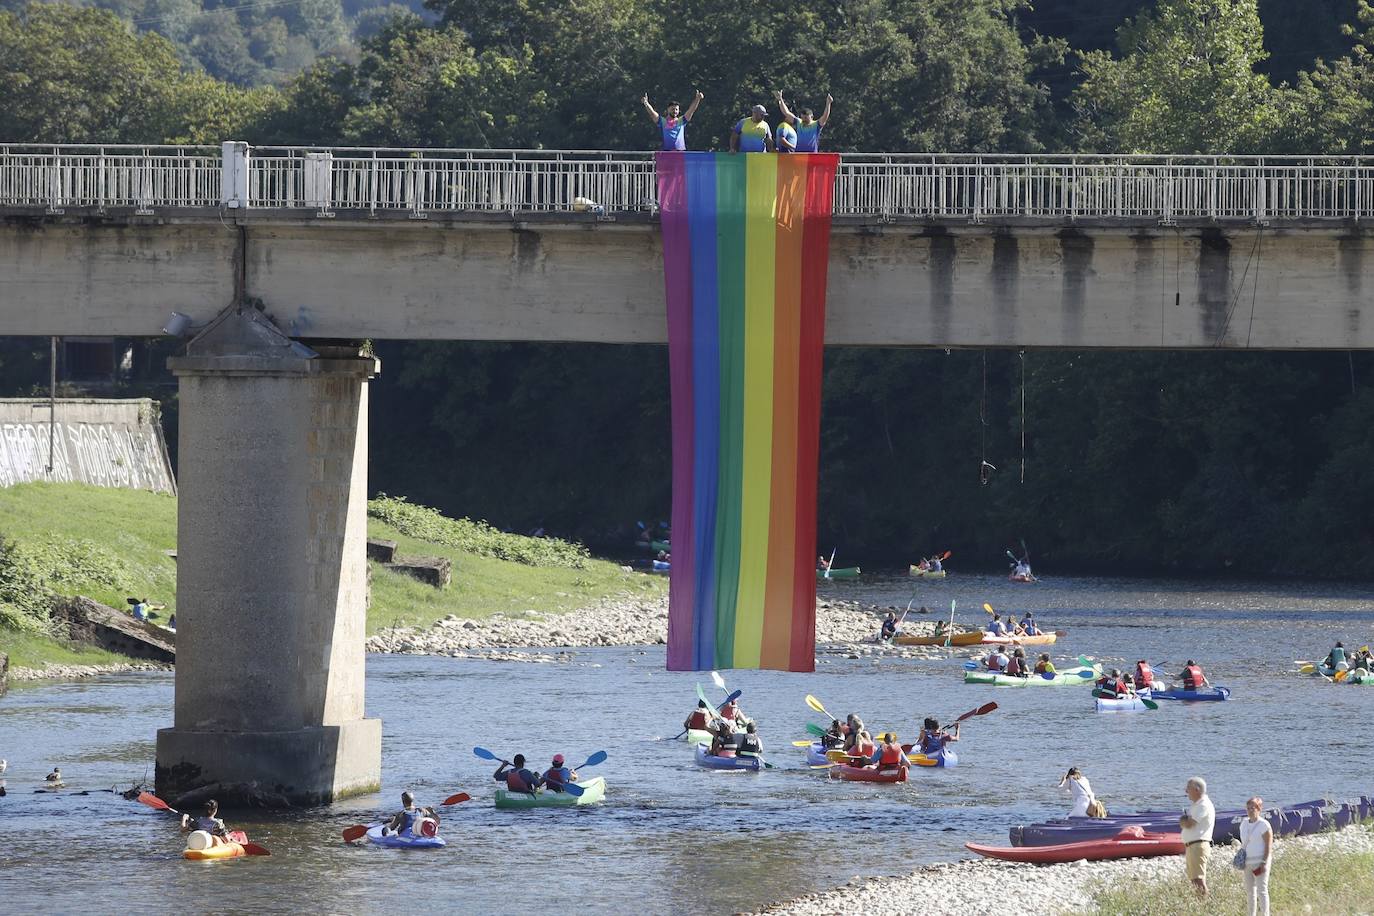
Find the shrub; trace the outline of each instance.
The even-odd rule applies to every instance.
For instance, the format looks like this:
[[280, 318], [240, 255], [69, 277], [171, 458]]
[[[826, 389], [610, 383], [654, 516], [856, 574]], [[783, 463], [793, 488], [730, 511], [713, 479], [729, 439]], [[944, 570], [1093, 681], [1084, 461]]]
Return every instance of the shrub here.
[[511, 561], [531, 566], [584, 569], [590, 557], [589, 551], [583, 545], [555, 538], [536, 538], [502, 532], [487, 523], [468, 519], [449, 519], [433, 508], [410, 503], [403, 497], [389, 497], [384, 493], [367, 503], [369, 516], [387, 524], [408, 536], [482, 556]]

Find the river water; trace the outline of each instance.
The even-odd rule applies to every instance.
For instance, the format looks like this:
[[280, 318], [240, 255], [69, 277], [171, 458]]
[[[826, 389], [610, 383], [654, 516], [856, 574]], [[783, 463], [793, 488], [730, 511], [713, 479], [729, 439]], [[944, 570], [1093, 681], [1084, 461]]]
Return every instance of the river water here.
[[[1235, 693], [1229, 703], [1165, 704], [1155, 713], [1097, 714], [1087, 688], [1003, 689], [962, 684], [963, 651], [939, 660], [821, 657], [816, 674], [724, 672], [761, 729], [776, 769], [758, 775], [697, 770], [685, 745], [670, 741], [693, 702], [695, 682], [717, 695], [707, 676], [664, 672], [662, 648], [579, 650], [568, 664], [377, 656], [368, 657], [368, 713], [384, 719], [383, 794], [293, 815], [230, 812], [229, 821], [272, 850], [272, 857], [201, 863], [183, 861], [174, 818], [108, 793], [73, 794], [151, 778], [155, 729], [171, 724], [172, 676], [146, 673], [14, 690], [0, 702], [0, 756], [9, 758], [8, 796], [0, 799], [0, 880], [7, 910], [104, 912], [133, 903], [142, 911], [210, 910], [285, 913], [379, 913], [388, 911], [730, 913], [841, 883], [854, 876], [901, 873], [918, 864], [964, 857], [964, 841], [1005, 843], [1009, 825], [1066, 813], [1055, 783], [1069, 764], [1082, 767], [1111, 809], [1181, 807], [1186, 777], [1206, 776], [1218, 807], [1238, 807], [1253, 793], [1277, 804], [1374, 792], [1370, 714], [1374, 691], [1295, 675], [1293, 660], [1320, 658], [1338, 637], [1348, 645], [1374, 642], [1371, 587], [1353, 584], [1064, 579], [1023, 586], [971, 575], [917, 586], [916, 602], [947, 613], [956, 598], [961, 622], [982, 623], [981, 601], [1010, 610], [1034, 609], [1042, 627], [1069, 631], [1052, 650], [1057, 662], [1085, 653], [1112, 663], [1148, 658], [1174, 672], [1190, 656]], [[815, 717], [802, 700], [813, 693], [838, 715], [857, 710], [872, 728], [893, 728], [910, 741], [922, 716], [947, 719], [994, 699], [1001, 708], [966, 724], [957, 769], [913, 771], [905, 786], [838, 783], [804, 767], [803, 751], [789, 746]], [[473, 744], [540, 762], [561, 751], [574, 763], [603, 748], [609, 799], [601, 806], [569, 811], [504, 812], [492, 808], [493, 766], [472, 756]], [[342, 844], [340, 830], [396, 806], [403, 787], [430, 804], [461, 790], [474, 800], [446, 810], [443, 851], [411, 851]], [[904, 608], [914, 583], [895, 579], [825, 586], [822, 593]], [[57, 795], [33, 792], [51, 766], [60, 764], [70, 789]]]

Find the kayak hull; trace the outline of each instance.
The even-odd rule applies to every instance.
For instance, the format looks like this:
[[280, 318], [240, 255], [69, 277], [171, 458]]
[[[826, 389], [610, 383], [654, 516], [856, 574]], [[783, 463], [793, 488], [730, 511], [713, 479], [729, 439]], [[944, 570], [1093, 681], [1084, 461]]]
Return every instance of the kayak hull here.
[[1129, 697], [1107, 698], [1099, 697], [1095, 698], [1096, 712], [1127, 712], [1142, 711], [1148, 709], [1138, 695]]
[[964, 844], [969, 850], [983, 856], [1008, 861], [1028, 863], [1063, 863], [1084, 860], [1090, 861], [1182, 855], [1185, 847], [1179, 833], [1152, 833], [1128, 828], [1110, 837], [1055, 845], [1035, 846], [992, 847], [969, 843]]
[[913, 765], [925, 768], [951, 768], [957, 766], [959, 758], [958, 753], [947, 745], [941, 750], [932, 754], [926, 754], [915, 752], [907, 757]]
[[[1012, 846], [1045, 846], [1111, 837], [1127, 826], [1138, 826], [1147, 832], [1168, 833], [1178, 828], [1178, 812], [1153, 811], [1102, 819], [1082, 817], [1074, 817], [1053, 821], [1013, 826], [1009, 832]], [[1317, 832], [1339, 818], [1342, 807], [1353, 809], [1355, 818], [1368, 799], [1347, 807], [1322, 799], [1290, 806], [1269, 808], [1263, 813], [1277, 837], [1292, 837]], [[1248, 817], [1242, 809], [1217, 811], [1213, 837], [1213, 843], [1225, 843], [1238, 840], [1240, 823]]]
[[826, 755], [826, 749], [818, 742], [813, 742], [808, 748], [806, 754], [806, 760], [807, 764], [813, 766], [829, 764], [831, 762]]
[[1230, 689], [1223, 687], [1208, 687], [1200, 690], [1173, 689], [1160, 691], [1152, 689], [1148, 691], [1149, 698], [1156, 700], [1205, 701], [1226, 701], [1230, 695]]
[[1012, 636], [997, 636], [984, 633], [980, 644], [989, 645], [1011, 645], [1015, 646], [1048, 645], [1054, 644], [1057, 640], [1057, 635], [1053, 633], [1045, 633], [1034, 635]]
[[933, 570], [923, 570], [914, 565], [909, 567], [909, 575], [913, 577], [935, 579], [941, 579], [946, 577], [947, 571], [942, 569], [937, 571]]
[[847, 781], [881, 783], [899, 783], [907, 781], [908, 767], [902, 766], [896, 769], [880, 770], [874, 767], [853, 767], [846, 764], [837, 764], [828, 771], [831, 778]]
[[850, 579], [857, 578], [860, 574], [862, 570], [858, 567], [851, 567], [849, 568], [835, 568], [828, 571], [817, 570], [816, 574], [818, 582], [828, 579]]
[[762, 769], [763, 762], [761, 758], [750, 756], [722, 757], [711, 755], [705, 746], [697, 744], [694, 754], [694, 759], [697, 766], [709, 769], [726, 770], [758, 771]]
[[410, 833], [392, 834], [383, 835], [384, 825], [376, 825], [368, 829], [366, 837], [369, 841], [376, 845], [392, 848], [440, 848], [446, 845], [445, 838], [438, 836], [431, 837], [425, 836], [416, 836]]
[[[1094, 684], [1095, 678], [1100, 672], [1099, 668], [1074, 667], [1057, 673], [1053, 678], [1047, 678], [1042, 675], [1032, 674], [1024, 678], [986, 671], [966, 671], [964, 678], [965, 684], [984, 684], [1002, 687], [1088, 686]], [[1078, 675], [1080, 671], [1086, 672], [1091, 676], [1083, 677]]]
[[688, 729], [684, 738], [686, 742], [692, 745], [709, 745], [713, 740], [713, 736], [710, 731], [697, 729]]
[[496, 791], [495, 808], [506, 810], [519, 810], [537, 808], [577, 807], [596, 804], [604, 800], [606, 788], [604, 777], [595, 777], [577, 784], [584, 789], [582, 796], [575, 796], [564, 792], [542, 791], [532, 795], [524, 793], [514, 793], [501, 789]]
[[1010, 574], [1008, 577], [1008, 581], [1015, 583], [1033, 583], [1039, 580], [1034, 576], [1019, 576], [1015, 574]]
[[982, 632], [976, 631], [969, 633], [955, 633], [951, 638], [945, 635], [935, 636], [897, 636], [893, 639], [893, 643], [899, 645], [934, 646], [945, 646], [948, 639], [948, 644], [956, 647], [979, 645], [984, 637]]

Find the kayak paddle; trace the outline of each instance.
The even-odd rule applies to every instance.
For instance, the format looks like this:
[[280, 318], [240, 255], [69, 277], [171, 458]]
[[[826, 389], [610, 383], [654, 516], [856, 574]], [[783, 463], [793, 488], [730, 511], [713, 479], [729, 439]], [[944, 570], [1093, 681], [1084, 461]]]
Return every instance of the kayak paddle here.
[[717, 711], [723, 710], [724, 707], [736, 701], [742, 694], [742, 690], [738, 690], [738, 689], [729, 693], [724, 701], [717, 707]]
[[250, 842], [240, 844], [247, 856], [270, 856], [271, 854], [268, 849], [258, 844]]
[[480, 747], [473, 747], [473, 754], [479, 758], [499, 762], [505, 762], [504, 759], [499, 757], [487, 749]]
[[725, 684], [723, 677], [716, 671], [711, 671], [711, 677], [716, 686], [723, 690], [728, 694], [729, 691]]
[[954, 634], [953, 627], [956, 604], [956, 599], [951, 599], [951, 612], [950, 623], [947, 631], [947, 635], [945, 645], [947, 648], [952, 646], [952, 639]]
[[808, 694], [805, 698], [806, 704], [813, 710], [825, 716], [833, 721], [836, 718], [830, 714], [819, 700], [812, 695]]
[[792, 746], [797, 747], [809, 747], [815, 742], [808, 740], [797, 740], [792, 742]]
[[809, 734], [820, 737], [827, 733], [825, 729], [814, 723], [807, 723], [806, 728]]
[[144, 791], [139, 793], [136, 799], [137, 801], [157, 810], [163, 810], [168, 811], [174, 814], [180, 814], [164, 801], [149, 792]]
[[1158, 703], [1152, 700], [1137, 696], [1137, 697], [1145, 706], [1147, 710], [1156, 710], [1159, 708]]
[[[363, 837], [368, 829], [369, 825], [354, 825], [344, 829], [342, 835], [345, 842], [353, 842]], [[471, 800], [469, 793], [461, 792], [449, 797], [440, 803], [439, 807], [444, 807], [454, 805]], [[370, 826], [376, 826], [386, 822], [378, 822]]]

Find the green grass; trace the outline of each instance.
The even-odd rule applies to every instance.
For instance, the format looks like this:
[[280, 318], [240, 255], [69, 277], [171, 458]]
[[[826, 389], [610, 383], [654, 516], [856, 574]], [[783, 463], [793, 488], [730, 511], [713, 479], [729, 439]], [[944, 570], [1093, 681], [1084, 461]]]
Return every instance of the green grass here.
[[[1271, 911], [1276, 914], [1297, 913], [1368, 912], [1368, 901], [1374, 900], [1374, 854], [1342, 850], [1340, 838], [1332, 834], [1330, 844], [1316, 849], [1294, 849], [1281, 840], [1277, 843], [1269, 887]], [[1197, 901], [1183, 875], [1181, 858], [1176, 878], [1165, 881], [1118, 880], [1095, 895], [1096, 912], [1113, 916], [1187, 916], [1204, 912], [1212, 916], [1242, 916], [1247, 912], [1242, 891], [1241, 873], [1229, 864], [1237, 846], [1213, 848], [1209, 861], [1208, 875], [1209, 897], [1205, 902]]]
[[61, 665], [107, 665], [131, 662], [131, 658], [94, 647], [72, 643], [46, 636], [0, 629], [0, 653], [8, 654], [10, 667], [42, 668], [46, 662]]
[[[368, 619], [368, 633], [390, 625], [424, 625], [446, 616], [477, 617], [530, 610], [565, 611], [587, 606], [605, 595], [628, 594], [656, 597], [666, 590], [665, 578], [621, 571], [618, 564], [586, 558], [582, 547], [490, 532], [476, 525], [476, 549], [488, 554], [497, 546], [503, 551], [533, 561], [574, 560], [582, 566], [534, 565], [479, 554], [409, 536], [375, 518], [368, 519], [369, 535], [397, 541], [402, 554], [447, 556], [454, 561], [453, 585], [440, 591], [373, 563], [373, 593]], [[76, 568], [100, 571], [94, 580], [64, 582], [54, 589], [64, 594], [84, 594], [113, 607], [124, 608], [127, 596], [138, 596], [166, 604], [165, 616], [175, 611], [176, 562], [163, 552], [176, 547], [176, 499], [146, 492], [91, 487], [77, 484], [23, 484], [0, 490], [0, 535], [27, 551], [93, 553], [100, 562], [87, 562]], [[439, 524], [429, 530], [451, 542], [457, 526]], [[0, 630], [0, 652], [11, 639], [10, 631]], [[60, 643], [44, 651], [61, 652]]]

